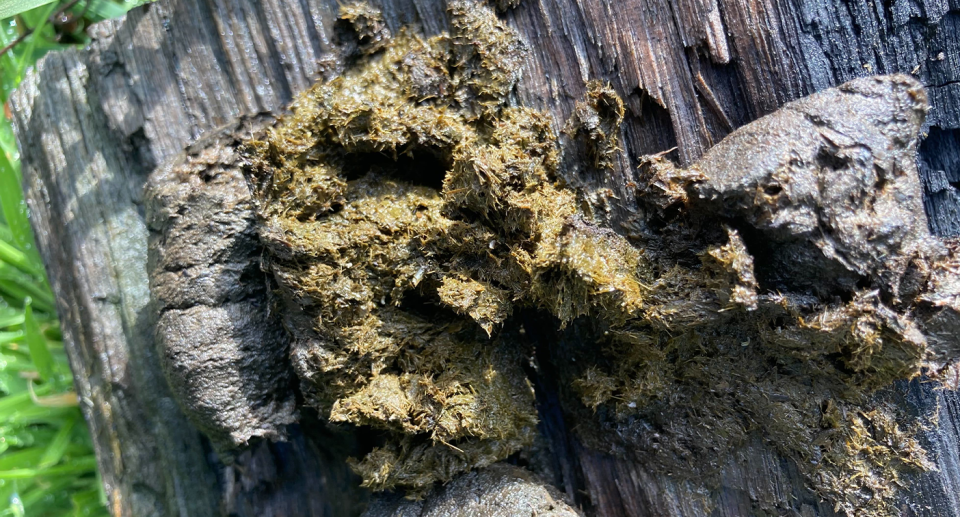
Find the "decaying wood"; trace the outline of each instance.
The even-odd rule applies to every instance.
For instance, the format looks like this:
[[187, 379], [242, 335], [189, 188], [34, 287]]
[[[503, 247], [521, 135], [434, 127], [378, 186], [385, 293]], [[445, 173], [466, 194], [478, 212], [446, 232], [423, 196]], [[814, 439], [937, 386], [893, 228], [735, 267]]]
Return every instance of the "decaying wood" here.
[[[338, 3], [334, 0], [163, 0], [92, 28], [94, 41], [88, 49], [49, 55], [11, 97], [33, 222], [57, 299], [67, 348], [114, 515], [345, 515], [356, 511], [348, 487], [356, 483], [323, 444], [333, 438], [305, 422], [288, 443], [261, 444], [225, 468], [172, 401], [155, 354], [146, 270], [147, 236], [141, 194], [148, 173], [208, 131], [240, 116], [278, 109], [329, 69]], [[591, 79], [610, 82], [628, 108], [612, 172], [581, 166], [568, 179], [609, 202], [611, 222], [623, 220], [634, 202], [639, 157], [676, 147], [680, 163], [690, 164], [731, 130], [791, 100], [859, 76], [893, 72], [912, 73], [926, 85], [932, 104], [918, 158], [931, 230], [944, 237], [960, 233], [960, 37], [960, 5], [943, 0], [886, 3], [831, 0], [640, 0], [625, 2], [594, 0], [526, 0], [504, 16], [530, 46], [517, 94], [519, 101], [568, 121]], [[806, 490], [795, 468], [762, 443], [750, 443], [721, 467], [723, 484], [708, 494], [634, 464], [584, 448], [566, 425], [546, 368], [538, 384], [541, 427], [548, 439], [550, 481], [590, 514], [609, 516], [686, 515], [752, 516], [758, 506], [782, 508], [785, 515], [832, 515], [832, 509]], [[960, 403], [955, 395], [916, 382], [897, 386], [890, 394], [913, 412], [939, 412], [940, 428], [928, 431], [924, 440], [940, 470], [923, 474], [922, 489], [903, 502], [905, 515], [960, 515]], [[448, 20], [442, 0], [378, 0], [391, 31], [411, 23], [430, 35], [446, 29]]]

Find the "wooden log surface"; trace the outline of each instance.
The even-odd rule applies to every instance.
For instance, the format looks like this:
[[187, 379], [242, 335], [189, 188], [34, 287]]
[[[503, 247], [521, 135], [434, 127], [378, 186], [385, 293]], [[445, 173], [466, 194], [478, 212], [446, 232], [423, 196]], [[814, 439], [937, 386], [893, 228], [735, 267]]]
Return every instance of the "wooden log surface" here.
[[[305, 423], [289, 444], [262, 445], [229, 467], [221, 465], [169, 396], [153, 346], [152, 319], [145, 266], [147, 234], [140, 197], [148, 173], [206, 132], [238, 116], [278, 109], [322, 74], [334, 41], [337, 0], [162, 0], [90, 29], [94, 40], [88, 49], [51, 54], [40, 62], [11, 101], [24, 167], [24, 180], [32, 219], [57, 299], [65, 341], [114, 515], [344, 515], [356, 512], [362, 496], [347, 489], [353, 482], [339, 460], [323, 451], [324, 433]], [[940, 236], [960, 235], [960, 4], [956, 0], [628, 0], [527, 0], [503, 15], [530, 47], [516, 96], [519, 102], [551, 113], [559, 124], [568, 119], [591, 78], [609, 81], [627, 103], [628, 113], [621, 130], [621, 151], [612, 172], [567, 164], [570, 182], [609, 198], [612, 223], [631, 212], [635, 193], [629, 186], [640, 156], [677, 147], [676, 159], [687, 165], [736, 127], [769, 112], [788, 101], [859, 76], [895, 72], [912, 73], [927, 86], [933, 104], [918, 157], [931, 229]], [[609, 516], [688, 515], [752, 515], [758, 505], [781, 507], [785, 515], [831, 515], [831, 508], [806, 490], [794, 467], [760, 443], [746, 447], [723, 468], [723, 486], [708, 494], [624, 461], [585, 449], [572, 435], [548, 389], [540, 395], [542, 425], [557, 463], [555, 483], [590, 514]], [[923, 489], [904, 501], [906, 515], [960, 515], [960, 405], [956, 396], [915, 383], [897, 387], [905, 405], [919, 411], [939, 411], [941, 427], [925, 437], [940, 471], [924, 474]], [[429, 35], [446, 29], [448, 20], [443, 0], [375, 0], [393, 30], [410, 23]]]

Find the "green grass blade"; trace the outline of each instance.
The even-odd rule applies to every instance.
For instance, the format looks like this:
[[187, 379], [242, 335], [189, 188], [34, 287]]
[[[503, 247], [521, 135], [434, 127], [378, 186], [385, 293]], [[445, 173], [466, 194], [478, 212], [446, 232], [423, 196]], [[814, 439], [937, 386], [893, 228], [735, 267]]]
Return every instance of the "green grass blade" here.
[[8, 227], [4, 224], [0, 224], [0, 240], [1, 240], [7, 243], [13, 243], [14, 241], [13, 236]]
[[89, 18], [102, 20], [117, 18], [124, 15], [129, 8], [125, 5], [106, 0], [90, 0], [88, 1], [82, 1], [78, 3], [77, 8], [81, 10], [85, 9]]
[[0, 345], [4, 345], [15, 342], [19, 341], [23, 338], [24, 334], [22, 331], [0, 331]]
[[73, 512], [70, 517], [88, 517], [106, 515], [105, 506], [105, 502], [101, 502], [101, 490], [88, 490], [86, 491], [76, 492], [72, 495], [71, 500], [73, 507]]
[[8, 303], [15, 305], [20, 305], [25, 298], [29, 297], [29, 294], [15, 282], [14, 282], [0, 278], [0, 294], [5, 298]]
[[62, 346], [63, 337], [62, 332], [59, 326], [59, 321], [53, 321], [52, 324], [48, 324], [43, 330], [44, 335], [47, 340], [53, 342], [57, 342], [58, 346]]
[[[17, 393], [28, 389], [27, 383], [28, 381], [20, 376], [20, 371], [27, 371], [26, 369], [20, 370], [7, 369], [0, 372], [0, 391], [4, 394]], [[5, 441], [0, 443], [0, 456], [4, 449], [12, 445]]]
[[40, 280], [39, 278], [30, 276], [23, 272], [4, 262], [0, 262], [0, 280], [6, 280], [17, 284], [23, 292], [27, 293], [36, 302], [40, 302], [38, 308], [45, 311], [53, 307], [54, 299], [52, 294]]
[[32, 402], [29, 392], [19, 392], [21, 393], [10, 394], [0, 398], [0, 423], [18, 412], [29, 407], [32, 403]]
[[56, 0], [0, 0], [0, 18], [8, 18], [17, 15], [34, 8], [54, 2]]
[[[3, 216], [17, 246], [21, 249], [32, 249], [32, 235], [25, 204], [22, 195], [20, 181], [20, 176], [18, 172], [19, 164], [14, 162], [15, 158], [7, 152], [0, 152], [0, 207], [2, 207]], [[7, 124], [10, 123], [4, 118], [0, 123]]]
[[[10, 415], [6, 423], [10, 425], [19, 425], [23, 426], [40, 425], [59, 426], [77, 410], [76, 406], [70, 407], [49, 407], [32, 404], [30, 406], [17, 413]], [[74, 397], [74, 404], [77, 399]]]
[[[9, 120], [4, 117], [0, 116], [0, 211], [6, 224], [3, 233], [12, 238], [12, 242], [30, 262], [37, 265], [31, 269], [38, 270], [42, 267], [42, 262], [34, 244], [32, 229], [29, 222], [27, 207], [22, 195], [20, 168], [16, 143]], [[1, 56], [0, 61], [5, 61], [6, 56]], [[3, 90], [7, 89], [8, 85], [3, 85]], [[5, 70], [2, 75], [7, 75]]]
[[19, 376], [20, 372], [31, 372], [35, 371], [35, 365], [27, 359], [26, 359], [11, 355], [4, 355], [2, 360], [0, 360], [0, 371], [5, 372], [11, 372]]
[[5, 328], [20, 325], [22, 325], [24, 321], [24, 316], [22, 312], [18, 312], [11, 310], [5, 313], [0, 312], [0, 328]]
[[65, 424], [61, 426], [53, 440], [49, 445], [39, 463], [39, 468], [46, 468], [51, 467], [59, 463], [70, 444], [70, 441], [77, 418], [73, 417], [68, 419]]
[[[14, 245], [19, 254], [8, 253], [11, 259], [0, 257], [3, 260], [32, 274], [37, 274], [44, 279], [41, 283], [47, 286], [43, 270], [42, 261], [36, 248], [29, 220], [27, 207], [22, 195], [19, 155], [11, 123], [6, 117], [0, 116], [0, 211], [6, 224], [0, 230], [0, 238], [5, 246]], [[7, 75], [6, 56], [1, 56], [0, 61], [0, 76]], [[13, 90], [5, 79], [0, 81], [0, 90]]]
[[43, 469], [35, 468], [29, 468], [13, 469], [0, 471], [0, 480], [18, 480], [31, 479], [36, 477], [84, 473], [91, 471], [96, 468], [96, 459], [92, 456], [72, 460], [69, 464]]
[[7, 263], [28, 274], [42, 277], [42, 272], [37, 269], [34, 262], [23, 252], [0, 238], [0, 260]]
[[[39, 290], [38, 286], [25, 287], [16, 282], [0, 277], [0, 295], [2, 295], [11, 303], [18, 306], [22, 305], [25, 299], [31, 297], [31, 293], [36, 294]], [[53, 313], [54, 309], [49, 300], [47, 300], [47, 296], [43, 296], [33, 300], [33, 306], [38, 310], [49, 313]]]
[[28, 491], [22, 492], [22, 500], [25, 508], [31, 508], [30, 512], [31, 516], [36, 515], [51, 514], [54, 508], [65, 506], [68, 499], [64, 492], [70, 488], [76, 481], [70, 477], [62, 477], [53, 482], [44, 480], [44, 483], [36, 483], [37, 486]]
[[16, 486], [15, 486], [12, 494], [9, 498], [9, 507], [4, 511], [3, 516], [18, 517], [25, 517], [25, 509], [22, 501], [17, 493]]
[[[36, 53], [37, 45], [45, 39], [37, 36], [49, 31], [49, 18], [55, 12], [58, 7], [58, 3], [50, 3], [52, 4], [40, 7], [34, 11], [27, 11], [22, 15], [26, 20], [28, 15], [34, 15], [31, 26], [35, 27], [33, 35], [26, 40], [26, 48], [20, 58], [18, 64], [17, 76], [22, 79], [24, 73], [27, 67], [31, 65], [41, 57], [43, 53]], [[57, 45], [44, 45], [55, 49]]]
[[44, 449], [40, 447], [30, 447], [12, 452], [8, 452], [0, 456], [0, 470], [8, 470], [16, 468], [23, 465], [37, 465], [40, 461], [44, 453]]
[[[14, 47], [0, 58], [0, 100], [5, 103], [10, 93], [15, 89], [19, 82], [19, 80], [16, 76], [17, 61], [16, 57], [17, 47]], [[15, 41], [19, 34], [15, 23], [11, 20], [4, 20], [0, 27], [0, 45], [6, 46]]]
[[24, 326], [25, 340], [29, 348], [31, 358], [36, 366], [40, 378], [45, 381], [52, 381], [54, 377], [54, 360], [52, 355], [46, 344], [38, 324], [33, 316], [33, 308], [29, 298], [26, 304], [24, 315], [25, 319]]

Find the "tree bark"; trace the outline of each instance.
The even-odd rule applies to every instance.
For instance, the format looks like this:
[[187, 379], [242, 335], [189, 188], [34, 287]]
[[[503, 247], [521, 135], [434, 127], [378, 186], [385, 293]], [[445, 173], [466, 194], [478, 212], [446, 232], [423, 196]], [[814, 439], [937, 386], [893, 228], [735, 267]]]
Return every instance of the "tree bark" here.
[[[147, 174], [205, 133], [243, 115], [277, 110], [324, 73], [324, 56], [333, 51], [336, 0], [162, 0], [93, 27], [90, 47], [48, 55], [10, 99], [22, 155], [26, 193], [37, 237], [57, 299], [64, 336], [84, 414], [90, 426], [113, 515], [348, 515], [358, 513], [366, 497], [342, 462], [351, 445], [331, 450], [332, 436], [318, 424], [301, 423], [287, 443], [260, 444], [225, 467], [173, 402], [160, 370], [152, 333], [153, 319], [146, 274], [147, 235], [141, 196]], [[863, 75], [910, 72], [927, 86], [932, 105], [918, 159], [931, 231], [943, 237], [960, 235], [960, 4], [955, 1], [726, 0], [526, 0], [503, 16], [530, 47], [517, 93], [520, 102], [567, 121], [592, 78], [610, 82], [629, 108], [621, 130], [621, 151], [609, 173], [568, 163], [569, 182], [591, 192], [609, 192], [611, 223], [624, 220], [635, 204], [635, 171], [641, 156], [676, 148], [680, 163], [689, 164], [730, 131], [794, 99]], [[588, 514], [603, 516], [747, 516], [760, 507], [781, 507], [785, 515], [833, 515], [832, 508], [808, 491], [796, 468], [760, 441], [742, 448], [722, 468], [723, 485], [708, 494], [639, 465], [585, 448], [570, 431], [547, 372], [537, 386], [542, 431], [549, 441], [554, 484]], [[904, 515], [960, 516], [960, 397], [915, 381], [891, 389], [905, 411], [938, 413], [940, 425], [922, 437], [939, 470], [925, 474], [903, 501]], [[409, 23], [430, 36], [447, 29], [448, 17], [443, 0], [374, 0], [393, 31]]]

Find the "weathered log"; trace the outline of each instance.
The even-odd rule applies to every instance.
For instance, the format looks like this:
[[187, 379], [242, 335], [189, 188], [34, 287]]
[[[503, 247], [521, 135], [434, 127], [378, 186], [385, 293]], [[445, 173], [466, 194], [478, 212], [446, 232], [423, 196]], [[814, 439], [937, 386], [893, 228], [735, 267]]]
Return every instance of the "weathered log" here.
[[[363, 496], [343, 496], [356, 482], [323, 442], [331, 439], [316, 423], [292, 430], [291, 443], [261, 444], [224, 468], [173, 402], [153, 346], [154, 308], [150, 306], [146, 275], [147, 233], [140, 196], [148, 172], [180, 153], [187, 143], [240, 115], [276, 110], [326, 72], [336, 43], [336, 1], [169, 0], [145, 6], [120, 19], [95, 26], [90, 48], [50, 55], [37, 66], [11, 100], [33, 222], [58, 301], [64, 337], [114, 515], [346, 515]], [[820, 0], [747, 2], [740, 0], [638, 0], [634, 2], [550, 0], [524, 3], [503, 15], [530, 46], [516, 94], [520, 102], [568, 121], [591, 79], [609, 81], [628, 107], [612, 172], [569, 162], [569, 180], [608, 208], [613, 225], [626, 218], [635, 204], [635, 170], [642, 156], [677, 147], [680, 163], [690, 164], [731, 130], [794, 99], [859, 76], [894, 72], [913, 73], [928, 89], [932, 104], [918, 158], [931, 230], [942, 237], [960, 234], [960, 74], [960, 6], [946, 1], [884, 3]], [[568, 428], [546, 362], [537, 389], [542, 430], [548, 441], [547, 470], [568, 498], [597, 515], [753, 515], [761, 508], [779, 508], [787, 514], [832, 515], [832, 509], [805, 489], [796, 468], [758, 441], [743, 448], [722, 468], [723, 484], [707, 494], [640, 465], [587, 449]], [[914, 381], [891, 392], [908, 411], [939, 413], [940, 426], [924, 436], [939, 470], [925, 474], [905, 502], [904, 514], [960, 515], [959, 425], [958, 397]], [[430, 35], [447, 29], [445, 2], [426, 0], [377, 1], [392, 31], [410, 23]]]

